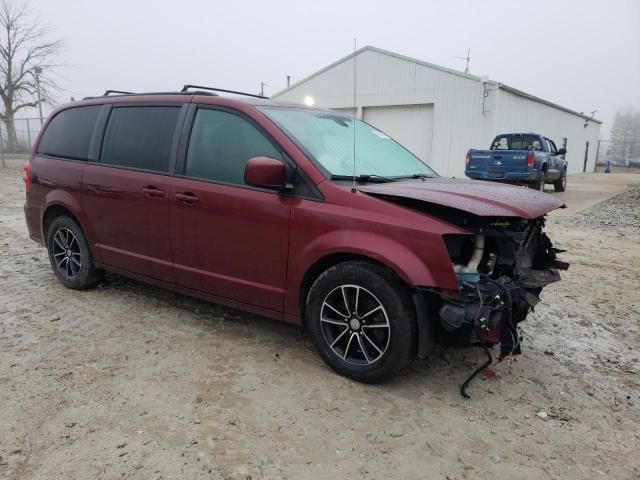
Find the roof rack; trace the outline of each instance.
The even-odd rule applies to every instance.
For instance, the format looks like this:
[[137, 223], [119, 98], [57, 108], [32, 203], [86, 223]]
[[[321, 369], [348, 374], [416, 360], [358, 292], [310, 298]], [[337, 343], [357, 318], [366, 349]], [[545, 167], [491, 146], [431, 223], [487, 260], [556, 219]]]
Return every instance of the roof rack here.
[[216, 94], [211, 92], [178, 92], [174, 91], [170, 92], [142, 92], [138, 93], [116, 90], [108, 90], [102, 95], [96, 96], [92, 96], [84, 97], [85, 100], [92, 99], [100, 98], [111, 94], [115, 94], [125, 96], [139, 96], [168, 95], [195, 95], [193, 94], [216, 96]]
[[217, 92], [221, 92], [234, 94], [247, 96], [264, 99], [268, 99], [268, 97], [256, 94], [253, 94], [244, 92], [225, 89], [209, 87], [197, 85], [192, 85], [188, 84], [183, 86], [181, 92], [185, 93], [191, 88], [206, 90]]
[[119, 90], [106, 90], [103, 96], [108, 96], [113, 93], [117, 94], [121, 94], [130, 95], [135, 93], [133, 92], [123, 91]]

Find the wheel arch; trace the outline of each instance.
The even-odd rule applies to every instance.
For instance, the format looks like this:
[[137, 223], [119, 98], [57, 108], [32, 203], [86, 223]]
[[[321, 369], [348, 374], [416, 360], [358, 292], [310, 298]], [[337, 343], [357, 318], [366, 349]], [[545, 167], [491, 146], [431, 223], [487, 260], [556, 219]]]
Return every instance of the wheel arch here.
[[61, 204], [55, 203], [49, 205], [46, 209], [43, 214], [42, 221], [42, 229], [43, 239], [46, 245], [46, 242], [48, 233], [48, 229], [50, 225], [56, 217], [63, 216], [67, 216], [71, 218], [82, 228], [78, 219], [76, 215], [67, 207]]
[[83, 214], [82, 210], [76, 198], [67, 192], [59, 191], [54, 191], [49, 194], [45, 200], [45, 204], [42, 210], [42, 216], [40, 224], [42, 231], [42, 239], [45, 246], [47, 242], [48, 227], [54, 219], [62, 215], [65, 215], [71, 218], [77, 223], [85, 237], [94, 260], [99, 262], [101, 259], [97, 254], [96, 250], [93, 246], [95, 235], [88, 221]]
[[332, 267], [341, 263], [352, 261], [359, 261], [366, 262], [379, 267], [390, 273], [410, 292], [410, 288], [408, 284], [396, 270], [378, 259], [364, 254], [344, 251], [346, 252], [336, 252], [328, 254], [320, 258], [307, 269], [303, 277], [300, 287], [298, 300], [300, 317], [303, 324], [306, 324], [305, 312], [307, 296], [311, 287], [315, 281], [323, 272]]

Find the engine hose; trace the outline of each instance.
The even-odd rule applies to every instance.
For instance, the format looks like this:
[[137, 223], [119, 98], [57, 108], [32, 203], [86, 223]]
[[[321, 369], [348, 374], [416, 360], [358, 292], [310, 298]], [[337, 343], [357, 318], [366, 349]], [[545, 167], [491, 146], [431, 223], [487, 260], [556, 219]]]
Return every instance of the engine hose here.
[[461, 395], [465, 398], [472, 398], [466, 392], [466, 390], [472, 380], [480, 373], [489, 366], [492, 364], [493, 358], [489, 349], [485, 344], [481, 344], [482, 347], [487, 357], [487, 361], [473, 372], [462, 385], [460, 389]]

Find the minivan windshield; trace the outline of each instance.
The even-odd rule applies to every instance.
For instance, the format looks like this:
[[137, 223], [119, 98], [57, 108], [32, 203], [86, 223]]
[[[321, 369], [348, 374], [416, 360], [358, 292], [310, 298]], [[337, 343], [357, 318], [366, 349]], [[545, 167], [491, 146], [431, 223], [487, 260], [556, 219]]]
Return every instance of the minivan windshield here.
[[281, 107], [257, 107], [282, 129], [293, 141], [327, 171], [331, 178], [354, 177], [354, 139], [355, 141], [355, 176], [370, 181], [389, 181], [403, 178], [438, 177], [436, 173], [421, 160], [387, 135], [368, 124], [337, 112], [301, 108]]

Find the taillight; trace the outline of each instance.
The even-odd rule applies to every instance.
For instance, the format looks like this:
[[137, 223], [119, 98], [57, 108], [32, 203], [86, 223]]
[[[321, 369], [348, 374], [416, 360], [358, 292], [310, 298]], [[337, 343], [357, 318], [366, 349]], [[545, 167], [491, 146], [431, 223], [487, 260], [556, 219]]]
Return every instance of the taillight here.
[[469, 166], [470, 160], [470, 155], [468, 152], [465, 158], [465, 165], [468, 169]]
[[25, 173], [23, 177], [23, 178], [25, 185], [25, 189], [27, 193], [29, 192], [30, 188], [30, 165], [28, 161], [23, 168]]
[[531, 168], [532, 167], [534, 166], [534, 156], [533, 152], [529, 152], [527, 158], [527, 167]]

